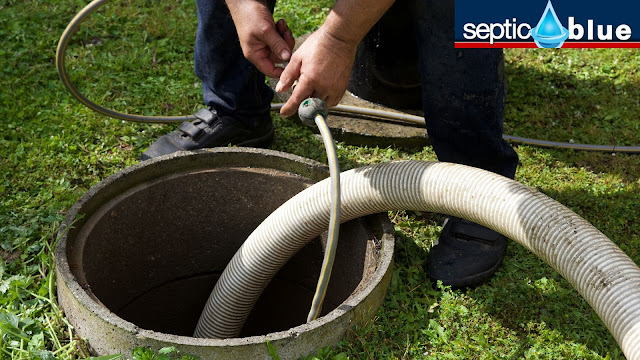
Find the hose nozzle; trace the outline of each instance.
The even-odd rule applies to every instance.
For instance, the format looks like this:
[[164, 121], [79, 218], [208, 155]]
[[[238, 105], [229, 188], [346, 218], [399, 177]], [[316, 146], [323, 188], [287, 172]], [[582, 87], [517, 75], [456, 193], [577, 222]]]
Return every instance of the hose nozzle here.
[[328, 109], [324, 101], [320, 99], [316, 98], [308, 98], [303, 101], [300, 105], [298, 110], [298, 114], [302, 122], [306, 125], [311, 126], [315, 126], [315, 117], [320, 114], [325, 120], [328, 114]]

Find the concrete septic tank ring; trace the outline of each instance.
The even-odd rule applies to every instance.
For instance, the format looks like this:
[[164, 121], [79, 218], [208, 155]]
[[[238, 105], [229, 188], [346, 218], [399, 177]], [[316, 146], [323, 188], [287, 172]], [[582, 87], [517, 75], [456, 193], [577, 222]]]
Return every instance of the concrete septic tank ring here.
[[251, 314], [239, 338], [223, 339], [206, 339], [190, 337], [208, 296], [227, 263], [249, 234], [274, 210], [291, 197], [316, 182], [328, 176], [327, 168], [320, 163], [288, 154], [268, 150], [241, 148], [219, 148], [210, 150], [177, 153], [141, 163], [109, 177], [91, 189], [71, 208], [55, 253], [59, 303], [80, 337], [86, 339], [92, 351], [99, 355], [119, 353], [129, 357], [133, 348], [140, 346], [156, 349], [173, 345], [184, 354], [196, 355], [203, 359], [270, 359], [266, 343], [270, 341], [282, 359], [294, 359], [341, 340], [347, 330], [372, 318], [383, 301], [391, 276], [393, 248], [393, 228], [385, 214], [373, 215], [344, 223], [341, 229], [335, 268], [321, 317], [310, 323], [305, 323], [323, 256], [323, 237], [319, 236], [296, 254], [270, 283]]

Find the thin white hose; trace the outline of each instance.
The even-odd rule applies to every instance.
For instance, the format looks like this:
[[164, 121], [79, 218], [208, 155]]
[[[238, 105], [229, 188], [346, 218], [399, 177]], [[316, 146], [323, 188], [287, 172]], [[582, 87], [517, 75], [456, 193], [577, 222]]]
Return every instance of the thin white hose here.
[[[544, 260], [561, 274], [586, 299], [603, 321], [621, 347], [628, 360], [640, 360], [640, 268], [603, 234], [586, 221], [564, 206], [545, 195], [512, 180], [490, 172], [458, 164], [412, 161], [380, 164], [352, 170], [341, 174], [342, 201], [341, 206], [341, 222], [374, 213], [391, 210], [416, 210], [449, 214], [479, 223], [503, 234], [519, 243]], [[199, 337], [224, 338], [237, 336], [253, 306], [275, 273], [303, 246], [327, 228], [331, 202], [329, 189], [330, 183], [328, 178], [296, 195], [271, 214], [249, 237], [233, 258], [214, 288], [202, 314], [194, 336]]]

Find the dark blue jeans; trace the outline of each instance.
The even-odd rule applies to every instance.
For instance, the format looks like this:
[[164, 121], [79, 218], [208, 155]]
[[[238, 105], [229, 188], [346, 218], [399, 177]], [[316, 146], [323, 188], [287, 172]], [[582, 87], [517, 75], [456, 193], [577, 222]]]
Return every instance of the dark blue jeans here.
[[[249, 61], [244, 58], [233, 21], [224, 0], [196, 0], [198, 24], [195, 47], [195, 73], [202, 80], [204, 105], [214, 108], [220, 115], [226, 115], [235, 114], [240, 121], [249, 119], [269, 112], [274, 93], [265, 83], [265, 76], [258, 71]], [[272, 0], [270, 5], [272, 10], [276, 0]]]
[[[502, 139], [504, 100], [504, 75], [503, 52], [498, 49], [454, 49], [454, 0], [396, 0], [412, 2], [412, 19], [419, 51], [424, 111], [430, 140], [440, 161], [459, 163], [481, 168], [513, 178], [519, 158], [511, 146]], [[268, 112], [273, 96], [272, 90], [265, 84], [263, 75], [243, 57], [234, 24], [223, 0], [197, 0], [199, 22], [196, 40], [195, 57], [195, 72], [203, 83], [204, 104], [213, 107], [221, 114], [236, 114], [240, 119]]]

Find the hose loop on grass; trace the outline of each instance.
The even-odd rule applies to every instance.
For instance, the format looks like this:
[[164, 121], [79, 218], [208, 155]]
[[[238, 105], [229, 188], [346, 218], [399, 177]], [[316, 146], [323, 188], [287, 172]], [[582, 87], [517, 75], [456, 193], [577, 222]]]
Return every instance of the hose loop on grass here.
[[84, 105], [94, 111], [109, 117], [115, 118], [128, 121], [153, 123], [180, 122], [194, 120], [197, 118], [193, 115], [183, 116], [150, 116], [136, 115], [119, 112], [99, 105], [85, 97], [73, 84], [66, 70], [65, 61], [66, 50], [69, 44], [71, 37], [77, 30], [82, 22], [101, 6], [110, 1], [108, 0], [93, 0], [79, 12], [75, 16], [65, 29], [59, 41], [56, 52], [56, 68], [61, 80], [70, 93]]

